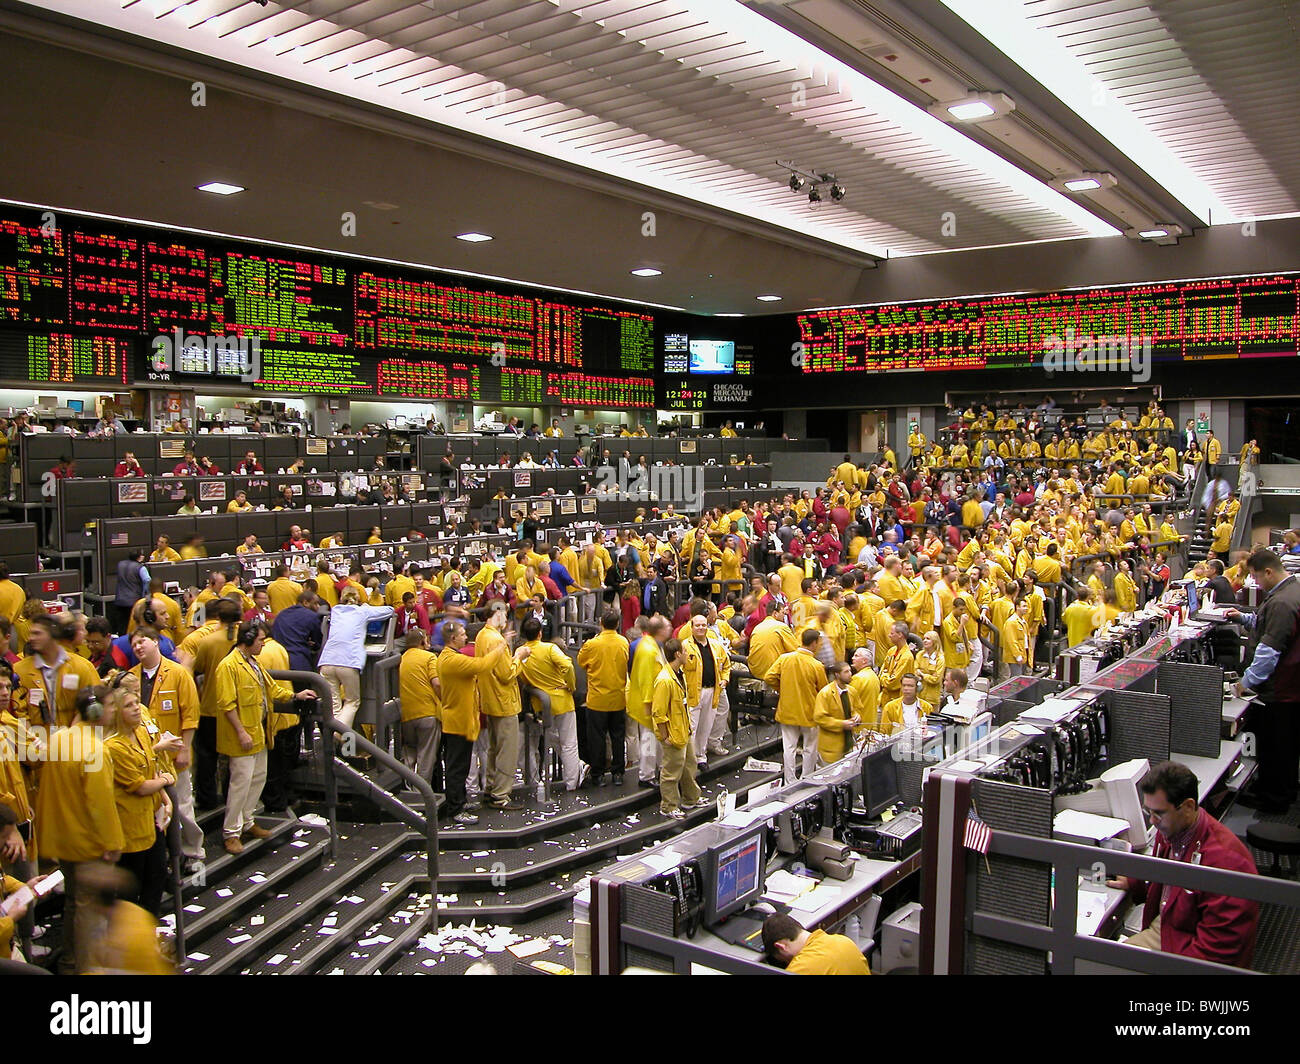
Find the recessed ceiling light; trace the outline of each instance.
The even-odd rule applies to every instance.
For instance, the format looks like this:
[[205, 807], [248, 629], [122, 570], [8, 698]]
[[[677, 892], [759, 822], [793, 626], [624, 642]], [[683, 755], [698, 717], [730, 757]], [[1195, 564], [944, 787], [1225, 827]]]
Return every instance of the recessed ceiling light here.
[[1114, 175], [1107, 172], [1083, 172], [1063, 175], [1053, 178], [1048, 182], [1052, 187], [1062, 192], [1078, 194], [1113, 187], [1118, 183]]
[[932, 114], [945, 121], [972, 122], [1008, 115], [1015, 110], [1015, 102], [1003, 93], [997, 92], [987, 92], [979, 93], [971, 92], [966, 97], [932, 103], [927, 109]]
[[642, 267], [630, 271], [633, 276], [644, 277], [651, 277], [660, 276], [663, 271], [649, 267]]
[[1154, 239], [1162, 237], [1168, 237], [1169, 231], [1164, 228], [1156, 228], [1154, 229], [1139, 231], [1139, 236], [1144, 239]]
[[764, 294], [756, 297], [758, 301], [769, 302], [781, 301], [782, 297], [775, 294]]
[[1065, 188], [1072, 192], [1078, 192], [1091, 190], [1101, 188], [1100, 182], [1094, 178], [1080, 178], [1078, 179], [1064, 181]]
[[991, 116], [996, 112], [992, 107], [981, 101], [957, 104], [947, 107], [947, 112], [954, 118], [961, 121], [968, 121]]
[[232, 195], [246, 190], [245, 187], [218, 181], [212, 181], [195, 187], [198, 190], [220, 195]]
[[467, 232], [469, 233], [458, 234], [456, 239], [472, 243], [492, 241], [493, 237], [489, 235], [476, 232]]

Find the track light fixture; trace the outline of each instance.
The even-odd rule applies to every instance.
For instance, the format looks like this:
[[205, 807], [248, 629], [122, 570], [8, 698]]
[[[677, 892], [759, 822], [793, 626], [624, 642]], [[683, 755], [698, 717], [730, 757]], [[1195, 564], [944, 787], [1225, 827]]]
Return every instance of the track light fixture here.
[[846, 187], [839, 183], [833, 173], [805, 169], [792, 162], [777, 160], [775, 164], [789, 172], [788, 186], [791, 191], [797, 193], [807, 188], [810, 205], [815, 206], [824, 201], [823, 188], [829, 193], [830, 199], [836, 202], [842, 201], [847, 193]]

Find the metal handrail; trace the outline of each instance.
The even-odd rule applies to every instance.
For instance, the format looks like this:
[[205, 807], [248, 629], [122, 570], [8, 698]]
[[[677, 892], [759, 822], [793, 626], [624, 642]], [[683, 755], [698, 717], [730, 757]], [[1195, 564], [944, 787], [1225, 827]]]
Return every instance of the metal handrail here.
[[325, 722], [333, 720], [333, 699], [330, 687], [318, 673], [294, 670], [273, 670], [268, 674], [274, 679], [301, 685], [315, 692], [317, 696], [315, 702], [295, 703], [295, 711], [302, 717], [310, 719], [320, 725], [324, 798], [330, 833], [329, 850], [331, 858], [337, 855], [338, 830], [337, 823], [337, 788], [334, 776], [329, 767], [334, 759], [332, 730], [324, 726]]
[[[534, 727], [541, 726], [541, 745], [537, 779], [543, 786], [542, 800], [548, 803], [551, 799], [552, 767], [554, 754], [554, 729], [550, 695], [545, 691], [535, 687], [521, 677], [518, 681], [521, 703], [521, 711], [524, 717], [526, 747], [524, 762], [524, 773], [526, 786], [534, 782], [531, 771], [531, 753], [536, 751], [537, 735], [533, 734]], [[542, 711], [538, 715], [532, 708], [532, 697], [538, 698]]]
[[178, 815], [179, 805], [173, 785], [167, 785], [162, 789], [172, 804], [173, 813], [169, 821], [166, 833], [169, 856], [169, 869], [174, 917], [174, 936], [175, 954], [178, 968], [186, 961], [185, 928], [185, 901], [183, 897], [183, 865], [182, 832]]

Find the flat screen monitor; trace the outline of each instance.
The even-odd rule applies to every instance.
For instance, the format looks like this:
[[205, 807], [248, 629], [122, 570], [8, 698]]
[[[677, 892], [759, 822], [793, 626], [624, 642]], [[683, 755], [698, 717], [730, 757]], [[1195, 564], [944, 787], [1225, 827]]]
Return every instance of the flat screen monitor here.
[[862, 763], [862, 783], [863, 799], [868, 818], [880, 817], [883, 811], [901, 800], [898, 771], [893, 744], [867, 754]]
[[706, 897], [705, 921], [709, 924], [715, 923], [744, 908], [760, 896], [764, 881], [764, 830], [750, 831], [716, 847], [709, 862], [712, 873], [709, 893]]
[[84, 412], [84, 400], [76, 399], [69, 399], [66, 404], [68, 408], [74, 412], [79, 414]]
[[1199, 608], [1199, 596], [1197, 587], [1194, 580], [1189, 579], [1182, 582], [1186, 590], [1187, 602], [1187, 617], [1190, 618], [1194, 617]]
[[701, 340], [691, 339], [689, 343], [689, 369], [691, 373], [711, 374], [729, 374], [735, 371], [735, 341]]

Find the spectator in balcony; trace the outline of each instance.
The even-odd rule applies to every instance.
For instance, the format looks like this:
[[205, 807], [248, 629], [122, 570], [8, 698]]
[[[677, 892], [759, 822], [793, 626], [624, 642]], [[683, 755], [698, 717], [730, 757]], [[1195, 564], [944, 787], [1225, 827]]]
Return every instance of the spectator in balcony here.
[[122, 460], [115, 465], [114, 476], [118, 478], [133, 477], [142, 477], [146, 475], [142, 466], [133, 452], [128, 451], [124, 455]]
[[242, 489], [237, 491], [234, 498], [227, 504], [227, 513], [236, 513], [249, 512], [254, 509], [253, 505], [248, 501], [246, 492]]
[[149, 563], [174, 563], [180, 561], [180, 554], [170, 547], [170, 538], [164, 535], [158, 537], [155, 549], [148, 558]]
[[176, 512], [178, 516], [192, 516], [200, 514], [204, 512], [196, 505], [195, 498], [191, 493], [184, 496], [184, 497], [181, 505]]
[[197, 462], [200, 471], [200, 475], [209, 476], [216, 476], [221, 475], [221, 470], [210, 457], [204, 455], [198, 457]]
[[382, 621], [394, 615], [394, 609], [388, 605], [374, 606], [363, 604], [356, 588], [349, 586], [339, 595], [339, 603], [331, 610], [329, 631], [320, 655], [319, 672], [330, 686], [333, 698], [335, 720], [351, 730], [360, 702], [360, 683], [366, 655], [365, 644], [367, 625], [374, 621]]

